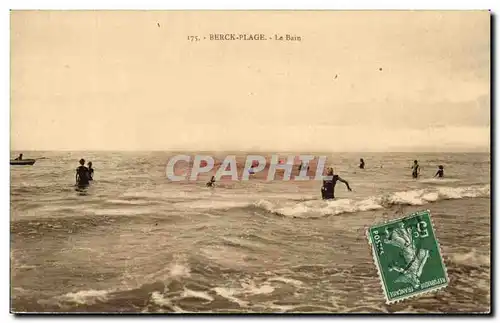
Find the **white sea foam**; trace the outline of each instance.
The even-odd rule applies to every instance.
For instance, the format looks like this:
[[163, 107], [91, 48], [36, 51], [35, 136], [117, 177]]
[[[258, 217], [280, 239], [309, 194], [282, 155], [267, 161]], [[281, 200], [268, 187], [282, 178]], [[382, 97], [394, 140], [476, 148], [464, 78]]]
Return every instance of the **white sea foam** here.
[[161, 281], [163, 282], [168, 281], [173, 278], [181, 278], [186, 277], [186, 278], [191, 276], [191, 270], [187, 261], [183, 255], [176, 255], [166, 266], [159, 270], [149, 274], [144, 275], [145, 281]]
[[154, 291], [151, 295], [150, 300], [155, 304], [162, 307], [167, 307], [172, 309], [177, 313], [182, 313], [187, 312], [178, 306], [173, 304], [171, 300], [166, 297], [161, 293], [157, 291]]
[[[490, 185], [477, 185], [459, 187], [437, 186], [420, 189], [401, 191], [367, 197], [363, 199], [339, 199], [328, 201], [323, 201], [319, 199], [304, 199], [288, 198], [281, 196], [269, 196], [261, 195], [261, 199], [254, 199], [260, 195], [245, 196], [226, 194], [215, 194], [208, 196], [201, 196], [196, 200], [187, 201], [176, 203], [169, 206], [181, 210], [226, 210], [251, 207], [288, 217], [304, 217], [308, 218], [359, 212], [378, 210], [396, 205], [423, 205], [441, 200], [484, 197], [490, 197]], [[122, 208], [118, 209], [86, 210], [98, 215], [113, 215], [118, 214], [123, 215], [124, 211], [127, 215], [142, 214], [149, 211], [145, 206], [124, 210]]]
[[269, 212], [291, 217], [317, 217], [329, 215], [336, 215], [346, 213], [353, 213], [363, 211], [379, 210], [394, 205], [423, 205], [441, 200], [483, 197], [490, 197], [490, 188], [488, 184], [484, 186], [450, 187], [443, 187], [404, 191], [396, 192], [384, 195], [372, 196], [362, 200], [342, 199], [327, 201], [315, 200], [317, 201], [291, 202], [277, 202], [265, 200], [260, 200], [252, 204]]
[[235, 295], [239, 294], [236, 289], [232, 288], [220, 287], [215, 287], [213, 290], [220, 296], [238, 304], [240, 307], [244, 307], [248, 306], [248, 302], [242, 300], [235, 296]]
[[255, 295], [261, 295], [270, 294], [274, 292], [275, 288], [272, 284], [271, 280], [264, 282], [259, 284], [252, 280], [245, 279], [240, 282], [239, 286], [235, 285], [228, 287], [217, 287], [213, 289], [218, 295], [223, 297], [243, 307], [248, 306], [249, 302], [241, 298], [249, 297]]
[[454, 183], [459, 182], [461, 181], [459, 179], [445, 178], [429, 178], [431, 179], [427, 179], [419, 180], [420, 183], [433, 184], [442, 185], [446, 185], [450, 183]]
[[170, 277], [189, 277], [190, 275], [190, 269], [188, 265], [181, 263], [175, 262], [171, 264], [169, 268]]
[[105, 202], [107, 203], [115, 205], [146, 205], [151, 204], [151, 201], [141, 200], [126, 200], [114, 199], [110, 199]]
[[156, 304], [160, 306], [171, 306], [172, 304], [170, 300], [164, 297], [164, 295], [157, 291], [154, 291], [151, 295], [151, 300]]
[[273, 292], [275, 288], [268, 283], [263, 283], [262, 285], [258, 286], [252, 281], [248, 281], [250, 282], [242, 282], [241, 284], [242, 288], [241, 293], [246, 294], [256, 295], [261, 294], [269, 294]]
[[64, 302], [80, 304], [91, 305], [98, 301], [105, 302], [108, 298], [110, 291], [104, 290], [84, 290], [76, 292], [71, 292], [64, 295], [58, 297], [59, 302]]
[[490, 257], [487, 255], [481, 254], [476, 251], [478, 250], [472, 249], [470, 252], [466, 253], [457, 253], [451, 254], [449, 258], [453, 262], [457, 264], [464, 265], [462, 264], [476, 266], [486, 265], [490, 265]]
[[210, 302], [214, 300], [214, 298], [207, 293], [202, 291], [195, 291], [185, 288], [184, 289], [182, 296], [183, 297], [190, 297], [202, 299]]
[[152, 209], [149, 207], [141, 207], [135, 208], [125, 207], [121, 207], [123, 208], [103, 209], [94, 209], [90, 208], [85, 211], [87, 213], [93, 214], [99, 216], [128, 216], [141, 215], [146, 214], [152, 212]]
[[286, 284], [292, 285], [296, 287], [300, 287], [304, 285], [303, 284], [301, 281], [289, 278], [278, 276], [280, 277], [273, 277], [267, 280], [270, 282], [277, 281], [282, 282]]
[[247, 201], [243, 200], [238, 201], [230, 200], [225, 200], [217, 199], [215, 200], [199, 200], [190, 202], [182, 203], [176, 203], [173, 207], [184, 210], [186, 209], [209, 210], [207, 209], [218, 210], [229, 209], [233, 208], [244, 207], [250, 205], [251, 203]]

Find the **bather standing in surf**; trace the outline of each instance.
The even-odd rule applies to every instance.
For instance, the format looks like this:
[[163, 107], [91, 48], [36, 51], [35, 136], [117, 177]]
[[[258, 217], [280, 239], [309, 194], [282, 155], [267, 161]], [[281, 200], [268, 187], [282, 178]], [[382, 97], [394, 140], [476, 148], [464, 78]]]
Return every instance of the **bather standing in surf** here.
[[360, 169], [364, 169], [365, 167], [365, 163], [363, 158], [360, 159], [360, 163], [359, 167]]
[[88, 168], [83, 165], [85, 165], [85, 161], [84, 159], [80, 159], [79, 164], [80, 162], [80, 166], [76, 169], [76, 186], [81, 187], [81, 188], [89, 186], [89, 172]]
[[412, 177], [415, 179], [417, 179], [420, 173], [420, 167], [417, 160], [414, 160], [414, 163], [412, 167]]
[[209, 187], [215, 187], [215, 181], [216, 183], [215, 176], [212, 176], [210, 181], [206, 183], [206, 186]]
[[88, 169], [89, 181], [93, 181], [94, 168], [93, 170], [92, 166], [92, 162], [90, 160], [87, 165], [88, 165]]
[[444, 166], [439, 164], [438, 169], [435, 175], [434, 174], [434, 178], [436, 177], [443, 178], [444, 176]]
[[334, 175], [333, 168], [328, 168], [327, 171], [327, 176], [332, 178], [328, 179], [324, 179], [322, 189], [321, 188], [322, 199], [327, 200], [334, 199], [335, 187], [337, 181], [344, 183], [349, 191], [352, 191], [347, 181], [339, 177], [339, 175]]

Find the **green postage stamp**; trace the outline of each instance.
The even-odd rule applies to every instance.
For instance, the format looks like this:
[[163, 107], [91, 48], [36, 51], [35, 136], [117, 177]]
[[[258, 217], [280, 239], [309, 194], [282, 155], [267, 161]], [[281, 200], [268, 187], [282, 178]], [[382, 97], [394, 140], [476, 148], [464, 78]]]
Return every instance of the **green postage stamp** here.
[[370, 227], [367, 233], [372, 249], [374, 260], [378, 270], [387, 303], [392, 303], [425, 293], [438, 290], [447, 286], [449, 281], [444, 263], [441, 254], [439, 244], [435, 235], [429, 211], [425, 210], [411, 214], [402, 218]]

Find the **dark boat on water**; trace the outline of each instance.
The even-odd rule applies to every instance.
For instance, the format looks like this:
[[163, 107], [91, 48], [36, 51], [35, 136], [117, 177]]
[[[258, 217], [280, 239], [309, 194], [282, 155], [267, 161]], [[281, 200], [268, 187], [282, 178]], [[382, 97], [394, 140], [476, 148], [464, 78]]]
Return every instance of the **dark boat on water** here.
[[34, 159], [25, 159], [21, 160], [10, 160], [10, 165], [32, 165], [37, 161]]

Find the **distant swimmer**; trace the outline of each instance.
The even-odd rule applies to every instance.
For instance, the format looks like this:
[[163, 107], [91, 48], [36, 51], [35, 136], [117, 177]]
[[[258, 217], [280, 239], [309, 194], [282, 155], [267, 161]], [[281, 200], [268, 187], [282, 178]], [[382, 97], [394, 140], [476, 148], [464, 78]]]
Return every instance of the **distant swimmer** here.
[[346, 185], [348, 190], [352, 191], [347, 181], [341, 178], [337, 175], [334, 175], [333, 168], [328, 168], [327, 172], [327, 176], [332, 176], [332, 178], [323, 180], [323, 185], [321, 190], [322, 198], [322, 199], [326, 200], [333, 199], [336, 197], [334, 195], [336, 182], [339, 181], [345, 184]]
[[417, 160], [414, 160], [414, 163], [412, 167], [412, 176], [414, 179], [418, 178], [418, 177], [420, 174], [420, 167]]
[[80, 187], [85, 187], [89, 185], [89, 172], [88, 168], [83, 165], [85, 165], [85, 161], [84, 159], [80, 159], [79, 164], [80, 162], [80, 166], [76, 169], [76, 185]]
[[215, 181], [215, 176], [212, 176], [210, 181], [206, 183], [206, 186], [209, 187], [214, 187], [215, 185], [216, 179]]
[[436, 177], [443, 178], [444, 176], [444, 166], [439, 164], [438, 169], [435, 175], [433, 176]]
[[89, 181], [93, 181], [94, 168], [93, 170], [92, 166], [92, 162], [90, 160], [87, 165], [88, 165], [88, 169]]
[[17, 160], [22, 160], [23, 158], [23, 154], [18, 154], [20, 155], [16, 158], [14, 159]]
[[364, 169], [365, 165], [364, 159], [362, 157], [360, 160], [360, 163], [359, 167], [360, 169]]
[[[299, 172], [300, 174], [300, 172], [304, 166], [303, 162], [302, 161], [298, 168]], [[310, 166], [308, 164], [307, 169], [308, 172], [310, 170]]]

